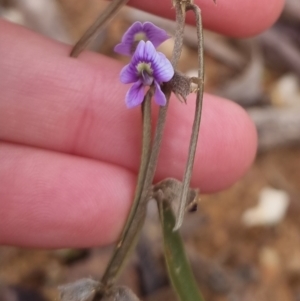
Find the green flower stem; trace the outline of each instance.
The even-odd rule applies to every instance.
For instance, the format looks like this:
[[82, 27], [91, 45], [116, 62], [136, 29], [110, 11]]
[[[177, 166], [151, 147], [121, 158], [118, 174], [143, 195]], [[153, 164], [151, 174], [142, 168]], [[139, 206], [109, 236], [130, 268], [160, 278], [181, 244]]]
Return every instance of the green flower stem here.
[[199, 290], [184, 250], [183, 242], [178, 231], [173, 231], [174, 226], [175, 222], [175, 218], [169, 202], [167, 202], [162, 196], [158, 201], [159, 212], [162, 226], [164, 242], [164, 249], [165, 259], [169, 276], [173, 287], [181, 301], [204, 301], [200, 291]]

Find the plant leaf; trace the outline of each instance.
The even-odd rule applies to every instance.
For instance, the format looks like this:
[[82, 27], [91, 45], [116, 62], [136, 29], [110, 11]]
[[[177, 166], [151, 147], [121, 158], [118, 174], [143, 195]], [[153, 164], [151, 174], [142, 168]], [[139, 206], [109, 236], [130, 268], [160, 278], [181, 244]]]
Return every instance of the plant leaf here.
[[181, 301], [204, 301], [204, 300], [199, 290], [187, 258], [185, 252], [182, 240], [179, 231], [173, 231], [175, 223], [175, 218], [169, 202], [158, 200], [159, 212], [163, 231], [164, 245], [164, 250], [165, 258], [169, 276], [172, 284], [178, 296]]

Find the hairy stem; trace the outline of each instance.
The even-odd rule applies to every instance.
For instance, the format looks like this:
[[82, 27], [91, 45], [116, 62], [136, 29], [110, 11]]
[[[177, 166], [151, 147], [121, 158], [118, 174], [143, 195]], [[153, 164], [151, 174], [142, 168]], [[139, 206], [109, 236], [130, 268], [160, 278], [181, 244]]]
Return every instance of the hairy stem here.
[[[174, 70], [176, 69], [182, 51], [183, 43], [183, 39], [185, 23], [186, 12], [185, 11], [185, 7], [184, 3], [181, 3], [181, 1], [176, 1], [174, 4], [176, 12], [176, 19], [175, 38], [174, 47], [171, 60]], [[183, 8], [184, 5], [184, 10]]]
[[197, 33], [198, 43], [198, 76], [201, 81], [199, 85], [196, 99], [196, 103], [195, 114], [190, 142], [189, 149], [189, 153], [185, 171], [183, 181], [183, 188], [181, 192], [179, 208], [178, 209], [175, 227], [174, 226], [174, 231], [179, 229], [182, 224], [184, 216], [186, 204], [187, 196], [190, 185], [196, 150], [198, 138], [201, 119], [203, 98], [204, 80], [204, 69], [203, 46], [203, 32], [202, 23], [201, 12], [198, 6], [191, 4], [186, 8], [193, 10], [196, 20]]
[[145, 218], [146, 204], [141, 204], [140, 200], [143, 189], [149, 162], [151, 149], [151, 99], [154, 91], [151, 88], [147, 93], [142, 104], [143, 127], [142, 150], [141, 160], [134, 200], [128, 217], [116, 247], [104, 274], [101, 281], [103, 286], [108, 289], [113, 285], [117, 276], [121, 270], [131, 250], [135, 244], [135, 241], [142, 227]]

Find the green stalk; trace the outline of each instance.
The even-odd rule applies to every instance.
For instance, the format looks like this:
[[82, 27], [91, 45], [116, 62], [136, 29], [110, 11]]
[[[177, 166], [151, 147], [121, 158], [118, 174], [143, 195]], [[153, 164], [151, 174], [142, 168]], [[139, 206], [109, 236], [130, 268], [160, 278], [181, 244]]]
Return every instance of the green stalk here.
[[164, 242], [164, 249], [165, 259], [169, 276], [173, 287], [181, 301], [204, 301], [201, 293], [199, 290], [187, 258], [182, 240], [178, 231], [173, 231], [174, 226], [175, 222], [175, 218], [169, 202], [168, 202], [163, 198], [158, 201], [159, 212], [162, 226]]

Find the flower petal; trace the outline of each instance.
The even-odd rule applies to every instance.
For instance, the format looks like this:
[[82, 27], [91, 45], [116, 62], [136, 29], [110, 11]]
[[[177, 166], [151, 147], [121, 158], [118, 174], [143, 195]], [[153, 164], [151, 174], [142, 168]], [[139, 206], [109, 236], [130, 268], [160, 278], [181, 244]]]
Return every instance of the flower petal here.
[[155, 80], [154, 85], [155, 83], [155, 89], [154, 98], [156, 103], [161, 106], [165, 106], [166, 104], [166, 99], [165, 95], [162, 91], [160, 86]]
[[126, 95], [125, 101], [128, 108], [132, 108], [141, 104], [143, 101], [145, 93], [144, 92], [144, 87], [141, 81], [137, 81], [129, 90]]
[[151, 41], [155, 48], [157, 47], [166, 40], [170, 38], [166, 31], [158, 27], [152, 23], [150, 22], [144, 22], [142, 26], [145, 33], [149, 41]]
[[143, 26], [141, 22], [137, 21], [138, 22], [133, 23], [123, 35], [121, 43], [117, 44], [114, 49], [114, 51], [120, 54], [127, 55], [129, 55], [129, 57], [132, 53], [132, 49], [134, 41], [134, 37], [136, 33], [144, 31], [143, 30]]
[[130, 56], [131, 54], [131, 44], [127, 43], [121, 43], [117, 44], [114, 48], [114, 52], [124, 55]]
[[143, 62], [148, 63], [150, 62], [152, 64], [156, 58], [157, 56], [157, 52], [153, 45], [150, 41], [144, 42], [146, 41], [141, 40], [137, 46], [136, 50], [132, 58], [132, 64], [136, 66], [138, 63]]
[[153, 71], [153, 75], [154, 79], [158, 81], [159, 83], [164, 82], [168, 82], [172, 78], [174, 74], [174, 70], [169, 60], [165, 56], [163, 53], [157, 52], [153, 45], [150, 41], [144, 42], [145, 41], [140, 41], [132, 58], [131, 64], [133, 69], [141, 62], [150, 63]]
[[150, 62], [153, 63], [157, 56], [157, 52], [154, 46], [151, 41], [147, 41], [145, 44], [144, 55], [144, 59], [146, 62]]
[[129, 64], [123, 67], [120, 73], [120, 81], [125, 84], [132, 83], [138, 81], [138, 75], [136, 71], [136, 69], [132, 63]]
[[161, 43], [170, 38], [166, 31], [156, 26], [150, 22], [146, 22], [142, 24], [142, 23], [138, 21], [133, 23], [124, 34], [120, 43], [115, 46], [114, 51], [120, 54], [127, 55], [131, 55], [133, 47], [135, 42], [137, 42], [135, 36], [139, 33], [144, 34], [147, 39], [152, 42], [152, 43], [156, 49]]
[[173, 76], [174, 75], [174, 71], [173, 67], [171, 63], [165, 56], [165, 55], [159, 52], [157, 52], [157, 56], [152, 65], [154, 79], [160, 83], [164, 82], [168, 82]]
[[131, 65], [137, 66], [140, 62], [144, 61], [144, 56], [145, 46], [146, 44], [142, 39], [138, 44], [136, 49], [132, 57], [131, 63], [133, 64]]

